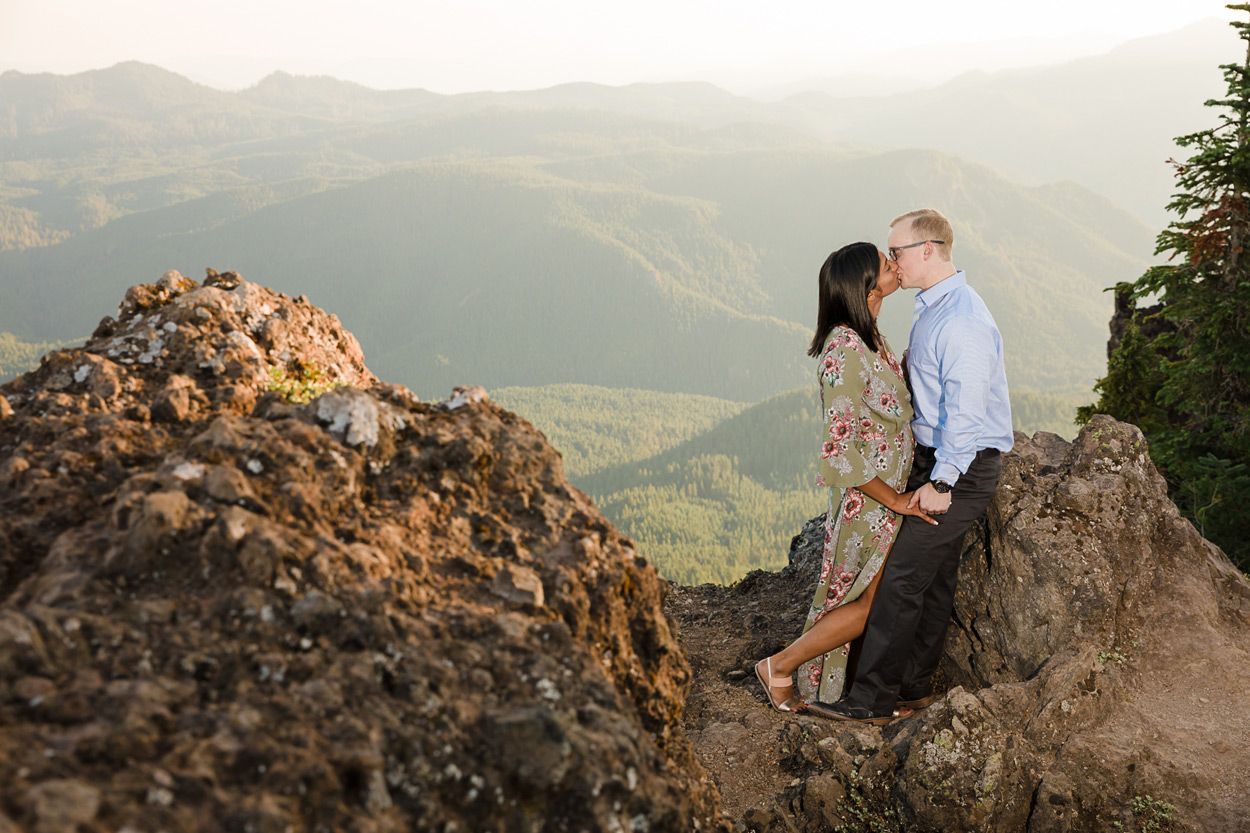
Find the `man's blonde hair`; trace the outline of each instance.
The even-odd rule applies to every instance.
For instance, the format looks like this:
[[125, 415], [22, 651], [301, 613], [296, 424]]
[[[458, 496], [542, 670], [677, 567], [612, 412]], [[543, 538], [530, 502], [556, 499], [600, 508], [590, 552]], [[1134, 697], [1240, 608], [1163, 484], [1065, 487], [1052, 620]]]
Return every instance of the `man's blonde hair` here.
[[910, 211], [895, 218], [890, 224], [890, 228], [905, 220], [911, 220], [911, 229], [915, 237], [915, 242], [922, 240], [939, 240], [943, 242], [937, 246], [940, 256], [947, 261], [952, 260], [952, 248], [954, 240], [953, 229], [948, 219], [939, 210], [926, 208]]

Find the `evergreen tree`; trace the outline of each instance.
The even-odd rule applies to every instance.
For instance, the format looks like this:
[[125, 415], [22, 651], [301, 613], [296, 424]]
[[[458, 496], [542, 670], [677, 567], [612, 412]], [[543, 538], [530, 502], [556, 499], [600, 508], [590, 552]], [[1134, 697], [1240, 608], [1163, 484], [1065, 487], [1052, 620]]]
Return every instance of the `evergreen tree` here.
[[[1117, 286], [1117, 321], [1124, 329], [1111, 344], [1107, 375], [1095, 386], [1101, 401], [1078, 412], [1078, 422], [1099, 411], [1138, 424], [1151, 442], [1151, 457], [1164, 474], [1176, 504], [1208, 538], [1220, 545], [1244, 571], [1250, 568], [1250, 362], [1250, 257], [1244, 249], [1250, 234], [1250, 22], [1231, 22], [1248, 46], [1247, 57], [1242, 65], [1221, 65], [1229, 88], [1225, 98], [1205, 102], [1220, 111], [1218, 127], [1177, 138], [1177, 144], [1194, 151], [1185, 163], [1174, 163], [1179, 190], [1167, 208], [1179, 217], [1157, 238], [1156, 254], [1170, 254], [1168, 263], [1152, 268], [1132, 284]], [[1136, 300], [1157, 297], [1157, 306], [1134, 310]], [[1233, 4], [1226, 8], [1250, 13], [1250, 4]]]

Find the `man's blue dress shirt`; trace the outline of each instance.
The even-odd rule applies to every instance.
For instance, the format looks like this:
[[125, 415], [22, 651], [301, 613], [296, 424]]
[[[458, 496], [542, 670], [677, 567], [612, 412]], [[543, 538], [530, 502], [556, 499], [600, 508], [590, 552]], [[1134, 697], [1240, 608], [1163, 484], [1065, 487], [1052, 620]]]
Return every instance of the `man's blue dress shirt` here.
[[908, 352], [908, 367], [915, 413], [913, 431], [917, 443], [935, 448], [936, 464], [930, 479], [954, 483], [967, 471], [979, 450], [995, 448], [1002, 452], [1010, 451], [1014, 443], [1001, 336], [992, 316], [961, 270], [916, 295], [913, 321]]

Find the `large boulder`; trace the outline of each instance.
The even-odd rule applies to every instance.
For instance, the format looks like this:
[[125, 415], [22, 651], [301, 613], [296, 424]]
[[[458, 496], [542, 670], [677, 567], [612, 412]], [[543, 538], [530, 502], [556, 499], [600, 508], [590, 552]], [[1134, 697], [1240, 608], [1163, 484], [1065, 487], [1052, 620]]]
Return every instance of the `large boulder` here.
[[469, 389], [448, 403], [424, 404], [404, 388], [382, 385], [368, 372], [355, 339], [330, 314], [232, 275], [211, 273], [203, 286], [171, 272], [157, 284], [137, 286], [83, 347], [50, 354], [39, 369], [0, 387], [0, 830], [501, 830], [683, 831], [730, 829], [679, 722], [691, 674], [663, 612], [657, 574], [562, 474], [559, 455], [532, 426]]
[[[945, 694], [934, 706], [884, 729], [854, 727], [810, 717], [786, 718], [767, 712], [761, 703], [743, 710], [738, 689], [759, 696], [748, 664], [797, 635], [819, 565], [822, 530], [817, 518], [794, 540], [791, 566], [777, 574], [754, 573], [734, 588], [681, 588], [669, 599], [697, 676], [687, 712], [687, 728], [731, 809], [759, 830], [825, 830], [840, 822], [852, 829], [942, 831], [1250, 830], [1244, 797], [1250, 793], [1250, 721], [1242, 705], [1250, 684], [1250, 582], [1177, 512], [1136, 428], [1099, 415], [1070, 444], [1054, 435], [1018, 436], [993, 504], [966, 540], [956, 604], [940, 674]], [[750, 814], [728, 799], [741, 777], [704, 738], [734, 724], [743, 726], [759, 755], [770, 750], [779, 769]], [[771, 730], [751, 730], [757, 713], [769, 716]]]

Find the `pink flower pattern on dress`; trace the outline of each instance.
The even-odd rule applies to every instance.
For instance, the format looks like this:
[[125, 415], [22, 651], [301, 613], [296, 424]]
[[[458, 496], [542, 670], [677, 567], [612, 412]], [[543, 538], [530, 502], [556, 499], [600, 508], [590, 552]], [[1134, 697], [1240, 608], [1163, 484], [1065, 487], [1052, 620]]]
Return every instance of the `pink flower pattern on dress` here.
[[826, 383], [833, 385], [837, 384], [841, 382], [844, 363], [842, 359], [835, 354], [827, 352], [822, 358], [821, 373]]
[[828, 414], [829, 424], [829, 435], [835, 444], [842, 448], [852, 438], [855, 433], [849, 407], [845, 412], [837, 411], [831, 408]]
[[854, 520], [865, 505], [865, 499], [862, 493], [857, 489], [852, 488], [846, 490], [846, 494], [842, 502], [842, 517], [845, 522], [850, 522]]
[[[838, 327], [829, 335], [818, 373], [825, 426], [819, 452], [820, 468], [816, 482], [826, 488], [829, 498], [825, 524], [824, 550], [817, 586], [804, 630], [842, 605], [858, 598], [879, 571], [902, 519], [861, 492], [857, 486], [877, 475], [899, 493], [905, 491], [913, 447], [910, 425], [912, 409], [901, 366], [887, 345], [877, 356], [850, 327]], [[806, 664], [799, 678], [799, 693], [804, 699], [831, 702], [840, 696], [845, 677], [846, 646], [840, 646]]]

